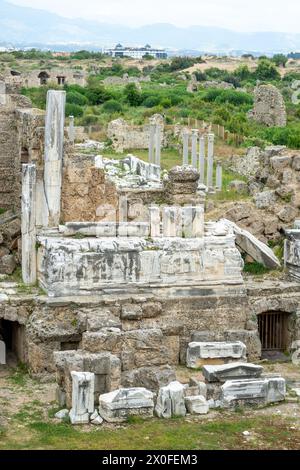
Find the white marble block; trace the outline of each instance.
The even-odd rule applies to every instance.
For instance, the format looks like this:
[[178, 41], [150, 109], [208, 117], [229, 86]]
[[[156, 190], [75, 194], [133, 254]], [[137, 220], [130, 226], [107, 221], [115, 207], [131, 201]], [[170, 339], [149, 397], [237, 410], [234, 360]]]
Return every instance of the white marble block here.
[[183, 166], [185, 166], [189, 165], [189, 133], [188, 131], [184, 131], [183, 136]]
[[144, 388], [124, 388], [105, 394], [99, 396], [99, 414], [107, 422], [119, 422], [126, 421], [131, 416], [153, 417], [154, 404], [152, 392]]
[[155, 155], [155, 163], [159, 168], [161, 165], [161, 154], [162, 136], [162, 128], [160, 124], [157, 124], [156, 127], [156, 136]]
[[199, 395], [198, 396], [194, 396], [188, 397], [185, 398], [185, 405], [188, 412], [189, 413], [194, 415], [195, 414], [207, 414], [209, 411], [209, 405], [207, 401], [203, 396]]
[[227, 381], [221, 388], [221, 400], [224, 405], [231, 405], [238, 401], [242, 401], [246, 404], [251, 404], [251, 402], [266, 404], [279, 402], [285, 400], [286, 392], [286, 381], [281, 377], [273, 377], [271, 378], [266, 378], [239, 380]]
[[164, 207], [163, 210], [163, 236], [168, 238], [169, 237], [182, 237], [183, 224], [182, 217], [182, 211], [181, 207]]
[[22, 216], [21, 228], [22, 236], [22, 277], [25, 285], [35, 285], [37, 278], [36, 251], [36, 166], [33, 164], [22, 165], [22, 200], [21, 204], [22, 208], [21, 212]]
[[199, 165], [200, 179], [199, 181], [202, 186], [205, 182], [205, 138], [206, 137], [202, 136], [200, 138], [200, 142], [199, 161]]
[[171, 418], [172, 416], [177, 417], [186, 415], [185, 399], [184, 394], [186, 387], [177, 381], [173, 381], [167, 386], [160, 388], [158, 395], [157, 402], [155, 410], [156, 415], [160, 418]]
[[202, 372], [206, 380], [211, 383], [214, 382], [225, 382], [229, 380], [240, 379], [245, 378], [256, 378], [260, 377], [263, 371], [263, 367], [254, 364], [235, 362], [230, 364], [218, 365], [206, 365], [202, 367]]
[[158, 206], [150, 206], [149, 210], [150, 216], [150, 235], [152, 238], [156, 238], [161, 236], [161, 226], [160, 207]]
[[192, 368], [198, 368], [203, 365], [202, 361], [208, 359], [216, 359], [220, 360], [235, 359], [246, 360], [246, 346], [242, 342], [238, 341], [236, 342], [195, 342], [189, 343], [187, 351], [187, 367]]
[[198, 142], [198, 131], [197, 129], [193, 129], [192, 132], [192, 164], [193, 168], [197, 169], [197, 164], [198, 156], [197, 152]]
[[6, 365], [6, 346], [4, 342], [0, 340], [0, 365]]
[[183, 208], [183, 230], [185, 238], [199, 238], [204, 236], [204, 229], [205, 225], [204, 218], [204, 208], [201, 206], [187, 206]]
[[0, 105], [5, 106], [6, 104], [6, 86], [5, 82], [1, 81], [0, 82]]
[[213, 185], [213, 177], [214, 157], [214, 134], [208, 134], [208, 146], [207, 165], [207, 187], [212, 189]]
[[71, 372], [72, 380], [72, 408], [70, 412], [70, 419], [72, 424], [88, 424], [90, 414], [94, 412], [94, 399], [95, 377], [94, 373], [84, 372], [75, 372]]
[[44, 174], [44, 181], [45, 201], [46, 205], [45, 209], [48, 219], [48, 226], [55, 227], [59, 225], [61, 208], [62, 165], [63, 159], [64, 133], [65, 111], [66, 92], [60, 91], [49, 90], [47, 94], [46, 116], [45, 125], [45, 151]]
[[75, 138], [75, 133], [74, 120], [74, 116], [69, 116], [69, 123], [68, 134], [69, 140], [71, 144], [74, 144]]

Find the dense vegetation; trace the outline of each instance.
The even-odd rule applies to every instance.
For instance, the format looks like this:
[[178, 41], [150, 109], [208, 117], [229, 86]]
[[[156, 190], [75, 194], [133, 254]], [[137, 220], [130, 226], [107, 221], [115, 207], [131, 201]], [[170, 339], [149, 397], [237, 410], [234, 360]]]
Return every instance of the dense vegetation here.
[[[167, 124], [190, 118], [208, 121], [225, 126], [228, 131], [245, 136], [244, 145], [265, 145], [270, 143], [287, 145], [296, 148], [300, 148], [300, 106], [291, 102], [293, 80], [300, 79], [300, 73], [287, 73], [282, 79], [278, 68], [286, 65], [285, 56], [277, 55], [272, 60], [262, 57], [254, 71], [243, 65], [231, 72], [217, 68], [210, 68], [203, 72], [199, 70], [194, 72], [199, 83], [199, 91], [195, 93], [187, 92], [187, 85], [190, 75], [185, 69], [203, 61], [199, 58], [174, 58], [154, 66], [145, 61], [143, 71], [136, 67], [126, 67], [126, 61], [114, 61], [111, 67], [99, 67], [90, 74], [87, 87], [81, 87], [77, 85], [65, 85], [67, 96], [66, 114], [75, 116], [78, 125], [104, 124], [115, 118], [122, 117], [136, 124], [143, 124], [146, 118], [155, 113], [161, 113], [165, 116]], [[258, 80], [261, 83], [272, 83], [280, 89], [285, 99], [288, 113], [288, 124], [286, 128], [267, 128], [248, 119], [247, 114], [253, 106], [253, 92]], [[122, 77], [125, 73], [132, 77], [150, 76], [152, 82], [132, 83], [125, 86], [108, 85], [104, 86], [103, 79], [112, 76]], [[31, 89], [24, 89], [23, 93], [31, 98], [35, 106], [45, 108], [46, 87]], [[200, 86], [206, 81], [217, 82], [223, 81], [232, 84], [234, 88], [225, 90], [217, 89], [213, 82], [210, 88]], [[76, 56], [85, 56], [85, 51], [79, 51]]]

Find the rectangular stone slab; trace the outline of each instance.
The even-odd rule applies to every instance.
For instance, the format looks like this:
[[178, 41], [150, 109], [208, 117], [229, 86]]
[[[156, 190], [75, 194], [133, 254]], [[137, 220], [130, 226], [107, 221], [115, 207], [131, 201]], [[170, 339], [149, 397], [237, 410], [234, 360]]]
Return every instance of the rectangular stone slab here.
[[245, 401], [245, 403], [258, 400], [266, 404], [279, 402], [285, 400], [286, 390], [286, 384], [285, 379], [278, 377], [270, 378], [239, 380], [227, 381], [221, 388], [221, 401], [225, 404], [231, 405], [236, 401]]
[[202, 372], [205, 378], [209, 382], [225, 382], [229, 380], [237, 379], [256, 378], [260, 377], [263, 371], [263, 367], [252, 364], [236, 362], [237, 363], [233, 363], [216, 366], [212, 365], [207, 365], [203, 367]]
[[192, 368], [198, 368], [201, 364], [204, 359], [210, 359], [208, 360], [217, 359], [238, 359], [242, 360], [246, 358], [246, 347], [244, 343], [238, 341], [236, 342], [195, 342], [189, 343], [187, 351], [187, 367]]
[[130, 416], [142, 416], [145, 418], [153, 416], [154, 404], [152, 392], [144, 388], [129, 388], [127, 389], [123, 388], [106, 394], [100, 395], [99, 402], [99, 415], [108, 422], [121, 422], [126, 420]]

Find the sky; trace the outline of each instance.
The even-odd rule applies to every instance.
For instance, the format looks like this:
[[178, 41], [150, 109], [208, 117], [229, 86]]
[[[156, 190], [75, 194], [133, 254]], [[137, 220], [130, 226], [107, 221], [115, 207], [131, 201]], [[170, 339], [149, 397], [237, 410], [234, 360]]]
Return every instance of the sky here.
[[183, 27], [193, 25], [221, 27], [238, 31], [278, 31], [295, 33], [300, 32], [299, 20], [300, 16], [300, 0], [240, 0], [6, 0], [12, 3], [47, 10], [70, 18], [75, 17], [100, 20], [106, 22], [135, 26], [154, 23], [170, 23]]

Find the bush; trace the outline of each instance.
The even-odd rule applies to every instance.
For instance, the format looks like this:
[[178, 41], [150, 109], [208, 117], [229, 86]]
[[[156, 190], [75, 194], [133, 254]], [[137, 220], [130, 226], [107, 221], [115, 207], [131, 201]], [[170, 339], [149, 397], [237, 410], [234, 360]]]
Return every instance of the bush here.
[[257, 68], [255, 72], [255, 74], [256, 78], [263, 81], [272, 80], [280, 80], [280, 75], [276, 67], [271, 61], [266, 59], [261, 59], [263, 60], [260, 60]]
[[215, 100], [216, 103], [230, 103], [236, 106], [239, 106], [244, 104], [248, 105], [252, 105], [253, 103], [253, 99], [251, 95], [247, 93], [243, 92], [239, 92], [234, 90], [223, 90]]
[[153, 96], [149, 96], [143, 100], [142, 105], [148, 108], [152, 108], [159, 105], [160, 101], [159, 97], [157, 96], [151, 95]]
[[72, 92], [67, 92], [66, 101], [67, 103], [71, 104], [75, 104], [80, 106], [84, 106], [88, 104], [88, 99], [83, 95], [76, 91], [70, 91]]
[[102, 86], [100, 85], [95, 87], [87, 88], [86, 92], [86, 96], [88, 99], [90, 104], [93, 105], [98, 105], [102, 104], [106, 101], [110, 100], [112, 98], [111, 94]]
[[76, 104], [67, 103], [66, 106], [66, 116], [69, 116], [80, 117], [83, 115], [83, 111], [82, 107]]
[[135, 107], [140, 105], [142, 101], [142, 97], [141, 94], [134, 83], [129, 83], [125, 88], [124, 93], [126, 100], [131, 106], [135, 106]]
[[117, 101], [112, 99], [103, 104], [103, 109], [105, 112], [112, 113], [122, 112], [123, 109], [121, 104]]
[[98, 118], [99, 119], [97, 115], [91, 114], [86, 114], [88, 115], [83, 116], [81, 120], [81, 125], [86, 126], [87, 126], [99, 123], [98, 122]]

